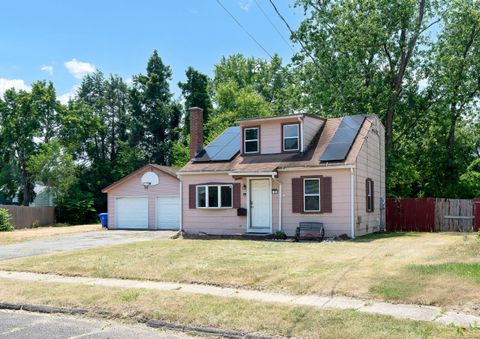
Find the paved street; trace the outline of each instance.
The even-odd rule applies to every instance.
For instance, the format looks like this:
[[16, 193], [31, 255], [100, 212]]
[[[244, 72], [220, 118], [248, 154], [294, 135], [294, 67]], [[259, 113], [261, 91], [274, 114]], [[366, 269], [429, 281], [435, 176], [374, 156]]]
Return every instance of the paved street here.
[[141, 324], [129, 325], [107, 320], [96, 320], [66, 316], [40, 314], [21, 311], [12, 311], [0, 310], [0, 338], [10, 338], [21, 339], [25, 338], [34, 339], [42, 339], [47, 338], [51, 339], [82, 338], [106, 338], [125, 339], [135, 338], [140, 339], [147, 338], [193, 338], [187, 334], [150, 328]]
[[78, 250], [120, 244], [149, 240], [162, 239], [168, 238], [175, 233], [171, 231], [134, 231], [113, 230], [109, 231], [102, 231], [79, 233], [67, 234], [53, 237], [46, 239], [29, 241], [15, 244], [0, 246], [0, 260], [4, 260], [53, 253]]

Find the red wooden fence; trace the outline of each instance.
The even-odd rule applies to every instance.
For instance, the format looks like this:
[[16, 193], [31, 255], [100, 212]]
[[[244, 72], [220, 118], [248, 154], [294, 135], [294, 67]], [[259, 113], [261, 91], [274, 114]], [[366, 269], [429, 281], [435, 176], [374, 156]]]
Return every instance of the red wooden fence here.
[[414, 198], [410, 199], [387, 199], [386, 204], [386, 227], [388, 231], [412, 231], [433, 232], [435, 229], [435, 199], [431, 198], [419, 199], [421, 198]]

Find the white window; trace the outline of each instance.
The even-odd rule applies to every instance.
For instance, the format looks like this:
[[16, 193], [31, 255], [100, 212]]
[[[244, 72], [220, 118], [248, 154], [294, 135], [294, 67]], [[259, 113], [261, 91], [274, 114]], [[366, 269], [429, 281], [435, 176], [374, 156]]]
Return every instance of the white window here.
[[320, 212], [320, 179], [316, 179], [312, 178], [313, 179], [304, 179], [304, 212]]
[[259, 151], [259, 128], [257, 127], [251, 127], [249, 128], [244, 128], [244, 153], [248, 154], [253, 153], [258, 153]]
[[198, 185], [196, 188], [196, 204], [197, 208], [232, 208], [233, 200], [232, 191], [232, 185]]
[[286, 124], [288, 125], [283, 125], [283, 150], [286, 151], [293, 151], [298, 150], [300, 149], [299, 130], [299, 124]]

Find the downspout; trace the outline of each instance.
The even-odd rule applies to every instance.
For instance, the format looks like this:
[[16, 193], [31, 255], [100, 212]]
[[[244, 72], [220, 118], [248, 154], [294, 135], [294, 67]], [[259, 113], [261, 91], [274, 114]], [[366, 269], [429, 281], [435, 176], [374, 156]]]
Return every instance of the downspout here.
[[179, 180], [180, 201], [180, 215], [179, 222], [180, 220], [179, 231], [182, 232], [183, 230], [183, 184], [181, 180], [181, 176], [177, 175], [177, 177]]
[[355, 186], [355, 170], [356, 169], [352, 168], [350, 169], [351, 173], [351, 238], [355, 240], [355, 191], [356, 193]]
[[279, 199], [278, 197], [278, 202], [279, 206], [278, 207], [279, 211], [278, 222], [278, 229], [279, 231], [282, 230], [282, 183], [277, 179], [276, 179], [274, 174], [272, 174], [272, 180], [276, 182], [279, 186], [278, 191]]

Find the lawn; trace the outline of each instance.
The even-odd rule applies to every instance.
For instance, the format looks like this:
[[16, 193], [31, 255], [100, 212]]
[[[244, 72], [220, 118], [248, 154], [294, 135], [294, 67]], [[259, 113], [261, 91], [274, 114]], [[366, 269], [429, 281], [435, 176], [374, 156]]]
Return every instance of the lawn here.
[[0, 262], [0, 269], [99, 277], [125, 278], [220, 285], [298, 294], [318, 294], [323, 295], [338, 294], [357, 297], [411, 303], [432, 304], [479, 314], [480, 294], [476, 292], [480, 289], [480, 244], [473, 234], [435, 233], [400, 233], [364, 237], [354, 241], [327, 243], [298, 243], [228, 240], [161, 240], [21, 259]]
[[92, 225], [64, 226], [38, 227], [40, 228], [21, 229], [15, 230], [11, 232], [0, 232], [0, 246], [5, 245], [33, 240], [42, 239], [54, 236], [59, 236], [59, 235], [83, 232], [96, 231], [101, 230], [101, 226], [97, 224]]
[[224, 298], [196, 295], [173, 291], [167, 292], [139, 289], [108, 288], [79, 285], [56, 284], [41, 282], [34, 283], [0, 279], [0, 302], [39, 304], [57, 306], [78, 307], [90, 309], [93, 315], [102, 311], [113, 313], [116, 318], [128, 320], [135, 319], [156, 319], [184, 324], [230, 329], [267, 335], [278, 335], [287, 337], [320, 338], [338, 338], [340, 332], [342, 338], [455, 338], [479, 338], [480, 329], [463, 328], [450, 326], [444, 326], [430, 322], [402, 320], [386, 316], [367, 314], [349, 310], [319, 310], [308, 307], [289, 306], [270, 303], [246, 301], [235, 298]]

